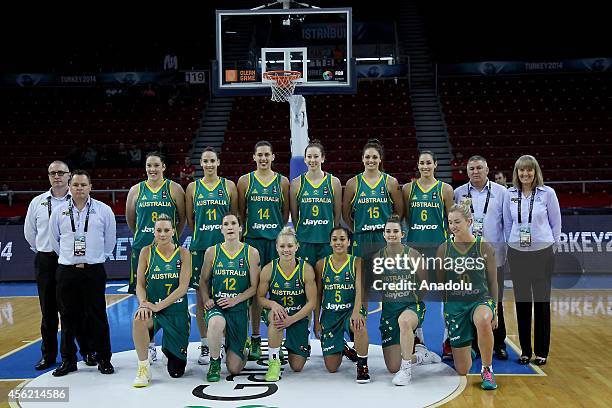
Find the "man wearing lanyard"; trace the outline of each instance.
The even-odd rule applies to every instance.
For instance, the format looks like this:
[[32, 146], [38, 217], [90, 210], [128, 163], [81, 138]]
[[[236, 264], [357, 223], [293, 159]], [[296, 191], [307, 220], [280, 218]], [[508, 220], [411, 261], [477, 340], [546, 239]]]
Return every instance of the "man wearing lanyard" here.
[[472, 231], [475, 236], [481, 236], [494, 247], [497, 265], [498, 279], [498, 303], [497, 307], [498, 321], [498, 328], [494, 330], [494, 353], [497, 358], [503, 360], [508, 359], [505, 342], [506, 332], [503, 313], [504, 266], [506, 261], [506, 248], [504, 234], [503, 211], [503, 203], [508, 193], [505, 187], [491, 181], [487, 178], [489, 171], [486, 160], [481, 156], [472, 156], [467, 162], [467, 171], [469, 182], [457, 188], [454, 194], [456, 204], [467, 198], [471, 198], [472, 202], [471, 210], [473, 215], [473, 222]]
[[[68, 184], [70, 173], [67, 164], [61, 161], [53, 161], [48, 168], [48, 172], [51, 189], [37, 196], [30, 202], [27, 212], [24, 225], [24, 235], [32, 250], [36, 253], [35, 260], [35, 273], [41, 310], [41, 358], [35, 366], [35, 370], [43, 370], [55, 365], [57, 353], [57, 334], [59, 323], [56, 296], [56, 272], [58, 264], [58, 257], [51, 245], [51, 236], [49, 230], [49, 222], [53, 209], [70, 199]], [[96, 365], [94, 353], [89, 353], [85, 338], [79, 336], [78, 340], [81, 352], [86, 365]]]
[[88, 173], [82, 170], [75, 170], [70, 181], [71, 200], [64, 202], [52, 212], [49, 224], [52, 237], [51, 242], [54, 251], [59, 255], [57, 275], [57, 297], [61, 320], [61, 348], [62, 364], [53, 372], [53, 376], [62, 376], [77, 370], [76, 357], [75, 337], [84, 332], [91, 338], [92, 347], [96, 354], [99, 372], [109, 375], [115, 371], [110, 361], [111, 353], [109, 327], [106, 311], [105, 294], [106, 275], [104, 267], [105, 260], [113, 251], [116, 241], [116, 226], [115, 217], [110, 207], [103, 203], [90, 197], [91, 179]]

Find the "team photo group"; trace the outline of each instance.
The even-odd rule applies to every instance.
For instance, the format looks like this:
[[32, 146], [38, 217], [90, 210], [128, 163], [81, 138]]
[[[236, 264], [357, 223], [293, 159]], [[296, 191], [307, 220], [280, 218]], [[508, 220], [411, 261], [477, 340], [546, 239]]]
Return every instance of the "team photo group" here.
[[[132, 321], [132, 336], [138, 359], [134, 388], [151, 384], [151, 364], [158, 360], [154, 337], [162, 329], [161, 348], [169, 376], [177, 378], [185, 373], [191, 323], [187, 293], [193, 287], [197, 298], [195, 320], [201, 341], [197, 364], [209, 366], [205, 382], [221, 381], [223, 361], [227, 373], [237, 375], [249, 360], [262, 360], [261, 323], [267, 326], [268, 350], [266, 382], [280, 381], [284, 361], [295, 372], [300, 372], [310, 357], [310, 332], [321, 342], [325, 370], [336, 373], [345, 357], [356, 364], [356, 382], [370, 383], [368, 364], [369, 335], [366, 323], [369, 301], [382, 302], [379, 327], [384, 361], [395, 385], [410, 385], [414, 365], [440, 363], [442, 358], [453, 360], [457, 374], [467, 375], [476, 356], [481, 358], [482, 389], [497, 389], [492, 359], [508, 359], [503, 308], [504, 276], [512, 281], [520, 346], [519, 364], [546, 364], [550, 341], [550, 297], [555, 245], [561, 234], [561, 212], [555, 191], [546, 185], [536, 158], [526, 154], [515, 161], [510, 187], [490, 180], [486, 158], [472, 155], [467, 162], [468, 183], [456, 188], [435, 178], [437, 162], [434, 152], [418, 152], [418, 175], [404, 186], [384, 170], [384, 150], [377, 140], [369, 140], [362, 149], [363, 170], [342, 186], [340, 180], [324, 170], [326, 158], [323, 144], [312, 140], [303, 152], [307, 171], [291, 180], [273, 170], [274, 150], [270, 143], [262, 140], [254, 145], [254, 170], [233, 181], [218, 175], [224, 158], [213, 148], [205, 148], [199, 161], [204, 175], [185, 187], [164, 177], [165, 158], [155, 151], [146, 155], [146, 179], [130, 188], [126, 204], [126, 222], [133, 233], [129, 293], [137, 295], [138, 307]], [[102, 374], [112, 374], [110, 334], [104, 299], [106, 276], [103, 264], [115, 246], [116, 226], [111, 208], [90, 196], [93, 181], [86, 171], [69, 169], [65, 162], [55, 161], [49, 167], [50, 190], [31, 201], [25, 225], [26, 239], [37, 252], [36, 267], [42, 314], [42, 357], [36, 369], [50, 368], [58, 357], [51, 310], [56, 307], [61, 319], [60, 364], [52, 374], [59, 377], [77, 370], [77, 343], [86, 365], [97, 365]], [[422, 328], [425, 317], [443, 315], [444, 343], [442, 357], [429, 350]], [[53, 273], [55, 285], [57, 306], [44, 304], [44, 276]], [[193, 230], [189, 250], [178, 244], [185, 225]], [[439, 300], [443, 310], [426, 310], [425, 299]], [[536, 329], [532, 344], [532, 311]]]

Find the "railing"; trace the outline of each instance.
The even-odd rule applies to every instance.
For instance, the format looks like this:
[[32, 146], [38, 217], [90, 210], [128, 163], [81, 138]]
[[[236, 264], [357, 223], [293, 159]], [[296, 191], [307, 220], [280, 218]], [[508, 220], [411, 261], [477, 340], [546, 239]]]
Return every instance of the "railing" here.
[[[130, 191], [127, 189], [116, 189], [112, 190], [111, 189], [107, 190], [92, 190], [91, 192], [94, 198], [96, 193], [111, 193], [111, 198], [113, 206], [117, 202], [116, 195], [118, 193], [126, 193]], [[13, 194], [13, 200], [16, 195], [23, 195], [34, 196], [50, 190], [11, 190], [7, 192]]]
[[545, 185], [566, 184], [581, 184], [582, 186], [582, 193], [586, 193], [586, 184], [612, 184], [612, 180], [588, 180], [586, 181], [546, 181]]

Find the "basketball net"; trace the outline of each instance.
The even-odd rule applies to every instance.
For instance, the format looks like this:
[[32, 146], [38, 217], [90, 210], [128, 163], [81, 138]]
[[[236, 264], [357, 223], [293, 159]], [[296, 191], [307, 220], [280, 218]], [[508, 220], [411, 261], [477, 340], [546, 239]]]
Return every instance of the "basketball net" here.
[[288, 102], [289, 99], [294, 93], [296, 82], [301, 77], [301, 73], [298, 71], [293, 71], [277, 70], [275, 71], [268, 71], [263, 74], [263, 77], [271, 81], [271, 85], [272, 93], [271, 100], [277, 102]]

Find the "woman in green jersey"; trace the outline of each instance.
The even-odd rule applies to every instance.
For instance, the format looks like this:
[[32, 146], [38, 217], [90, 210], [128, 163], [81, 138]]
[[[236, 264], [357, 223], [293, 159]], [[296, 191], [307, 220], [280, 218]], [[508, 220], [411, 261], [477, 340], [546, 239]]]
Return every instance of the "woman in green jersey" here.
[[392, 213], [403, 214], [403, 204], [397, 180], [393, 177], [381, 171], [383, 156], [383, 149], [377, 139], [371, 139], [365, 145], [362, 152], [362, 159], [364, 166], [364, 171], [351, 179], [347, 182], [343, 196], [343, 218], [353, 231], [353, 255], [363, 257], [374, 252], [384, 246], [383, 233], [385, 222]]
[[[158, 152], [152, 152], [147, 154], [145, 162], [147, 176], [147, 180], [138, 183], [130, 188], [126, 202], [126, 221], [130, 229], [134, 233], [130, 258], [130, 279], [128, 289], [128, 293], [136, 294], [137, 274], [137, 268], [141, 249], [153, 242], [154, 224], [160, 214], [167, 214], [172, 221], [175, 233], [174, 240], [178, 245], [178, 239], [182, 232], [186, 221], [185, 212], [185, 197], [183, 188], [177, 183], [164, 178], [164, 172], [166, 168], [165, 160], [162, 154]], [[155, 345], [153, 341], [149, 346], [150, 361], [156, 361], [157, 357]]]
[[361, 258], [347, 254], [351, 243], [348, 229], [338, 226], [331, 231], [330, 242], [333, 253], [317, 262], [315, 271], [318, 297], [315, 309], [314, 329], [316, 337], [320, 339], [325, 365], [329, 372], [336, 372], [341, 365], [345, 341], [343, 335], [353, 333], [357, 357], [357, 383], [364, 383], [370, 382], [367, 360], [369, 341], [366, 323], [367, 312], [363, 302]]
[[[422, 151], [419, 155], [418, 164], [419, 178], [415, 181], [405, 184], [402, 189], [407, 229], [407, 242], [410, 246], [423, 254], [426, 260], [433, 258], [439, 245], [447, 239], [445, 220], [448, 211], [454, 202], [454, 192], [451, 186], [435, 178], [435, 170], [437, 166], [437, 161], [434, 153], [430, 151]], [[443, 349], [443, 355], [447, 358], [452, 358], [449, 345], [446, 341]], [[417, 330], [417, 336], [421, 344], [426, 343], [421, 326]], [[427, 278], [430, 282], [435, 280], [435, 271], [429, 267], [429, 272]]]
[[140, 252], [137, 272], [138, 276], [136, 290], [139, 306], [133, 321], [133, 339], [138, 357], [138, 369], [133, 387], [146, 387], [151, 379], [147, 347], [150, 341], [149, 332], [163, 329], [162, 351], [168, 359], [167, 369], [170, 376], [176, 378], [182, 376], [185, 371], [190, 329], [190, 316], [188, 310], [187, 292], [191, 273], [191, 261], [189, 251], [175, 244], [174, 240], [175, 228], [171, 218], [163, 213], [158, 216], [154, 226], [154, 243], [146, 246]]
[[474, 237], [470, 228], [472, 224], [471, 199], [468, 198], [451, 207], [448, 215], [449, 229], [453, 236], [440, 246], [437, 251], [437, 257], [443, 261], [437, 267], [438, 285], [447, 285], [445, 292], [444, 314], [451, 344], [455, 368], [460, 375], [466, 375], [472, 366], [471, 347], [473, 337], [477, 336], [482, 362], [481, 374], [482, 380], [481, 387], [486, 390], [497, 389], [492, 367], [492, 360], [494, 340], [493, 331], [497, 326], [497, 317], [495, 311], [498, 297], [497, 274], [494, 249], [480, 237]]
[[268, 327], [268, 337], [269, 355], [268, 370], [265, 376], [266, 381], [278, 381], [280, 377], [281, 364], [280, 357], [280, 349], [284, 331], [286, 334], [285, 347], [287, 347], [289, 364], [293, 371], [301, 371], [310, 353], [309, 339], [309, 318], [315, 306], [317, 298], [317, 290], [314, 271], [312, 267], [302, 259], [296, 259], [296, 253], [299, 248], [296, 233], [292, 227], [286, 226], [278, 236], [276, 245], [279, 258], [266, 265], [261, 272], [258, 290], [258, 301], [264, 308], [264, 314]]
[[[210, 382], [220, 381], [221, 358], [220, 353], [222, 343], [227, 353], [226, 366], [229, 372], [235, 375], [239, 373], [246, 363], [248, 356], [248, 351], [246, 347], [248, 323], [248, 300], [256, 294], [260, 271], [258, 250], [240, 241], [242, 228], [239, 216], [234, 213], [228, 213], [223, 216], [221, 231], [224, 237], [224, 242], [208, 248], [205, 253], [200, 282], [200, 291], [205, 307], [211, 360], [206, 380]], [[224, 330], [227, 336], [223, 340]]]
[[331, 254], [331, 248], [329, 244], [329, 235], [333, 227], [339, 225], [342, 214], [342, 190], [340, 180], [329, 173], [323, 172], [321, 167], [325, 160], [325, 152], [321, 143], [317, 140], [312, 140], [305, 149], [304, 160], [308, 167], [308, 171], [292, 180], [290, 194], [292, 219], [295, 226], [299, 245], [297, 256], [314, 266], [319, 259]]
[[192, 263], [192, 273], [190, 286], [196, 290], [196, 321], [201, 338], [200, 355], [197, 362], [202, 365], [208, 364], [210, 359], [207, 338], [207, 329], [204, 317], [204, 305], [198, 289], [201, 269], [205, 252], [207, 248], [224, 241], [221, 231], [221, 219], [224, 214], [231, 211], [237, 212], [237, 189], [233, 181], [218, 176], [218, 169], [220, 162], [217, 152], [211, 147], [206, 147], [201, 154], [200, 163], [204, 172], [204, 177], [188, 184], [186, 191], [186, 207], [187, 223], [193, 232], [190, 247]]
[[425, 363], [429, 362], [428, 350], [421, 344], [414, 345], [414, 331], [423, 321], [425, 313], [425, 303], [421, 300], [419, 288], [420, 283], [427, 278], [423, 265], [423, 258], [419, 252], [403, 244], [404, 233], [401, 224], [401, 218], [394, 213], [387, 221], [385, 225], [384, 236], [387, 245], [375, 255], [376, 274], [373, 289], [381, 292], [382, 310], [379, 327], [381, 334], [383, 353], [387, 368], [391, 373], [395, 373], [392, 383], [399, 386], [407, 385], [411, 382], [412, 364]]
[[[239, 212], [245, 222], [245, 229], [244, 236], [245, 242], [257, 249], [261, 260], [261, 266], [266, 265], [276, 257], [276, 237], [288, 220], [289, 216], [289, 182], [287, 178], [272, 170], [272, 164], [275, 158], [271, 144], [266, 141], [256, 142], [253, 158], [257, 166], [256, 170], [240, 177], [237, 187]], [[261, 355], [260, 321], [262, 308], [257, 302], [253, 301], [250, 312], [252, 333], [249, 358], [257, 361]]]
[[178, 238], [182, 232], [186, 221], [185, 212], [185, 197], [183, 188], [177, 183], [164, 178], [164, 172], [166, 168], [165, 160], [159, 152], [152, 152], [146, 155], [146, 166], [147, 180], [138, 183], [130, 188], [126, 202], [126, 221], [130, 229], [134, 234], [131, 256], [131, 272], [128, 293], [135, 293], [136, 283], [136, 272], [141, 249], [153, 242], [154, 234], [154, 224], [160, 214], [164, 213], [168, 215], [172, 221], [175, 228], [175, 243], [178, 243]]

